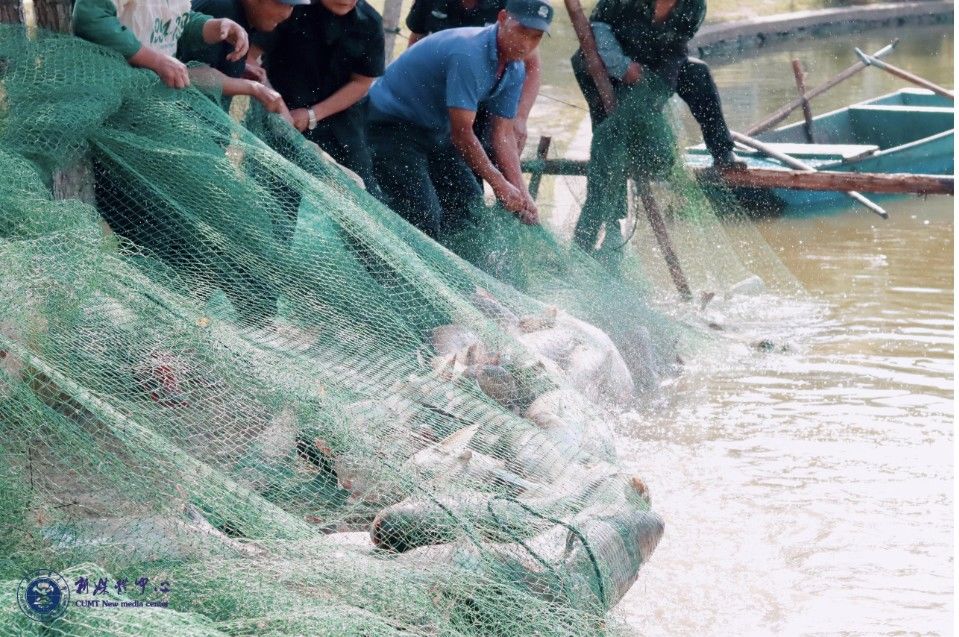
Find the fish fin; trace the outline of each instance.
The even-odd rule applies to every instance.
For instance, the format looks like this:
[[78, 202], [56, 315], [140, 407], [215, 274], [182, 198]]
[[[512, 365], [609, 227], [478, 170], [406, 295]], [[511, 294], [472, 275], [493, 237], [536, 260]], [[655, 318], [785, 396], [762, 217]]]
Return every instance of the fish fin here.
[[480, 344], [477, 342], [468, 346], [465, 353], [465, 358], [464, 365], [469, 366], [476, 364], [481, 363], [482, 352], [480, 350]]
[[701, 311], [705, 310], [707, 305], [715, 298], [716, 294], [714, 291], [704, 291], [701, 296], [700, 301], [700, 307]]

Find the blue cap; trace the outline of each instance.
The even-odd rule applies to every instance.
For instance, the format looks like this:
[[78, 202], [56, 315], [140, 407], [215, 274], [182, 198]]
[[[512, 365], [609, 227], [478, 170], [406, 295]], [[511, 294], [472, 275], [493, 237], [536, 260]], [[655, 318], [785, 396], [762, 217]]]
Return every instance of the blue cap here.
[[553, 8], [547, 0], [508, 0], [506, 7], [507, 13], [514, 18], [521, 24], [526, 27], [542, 31], [548, 33], [554, 13]]

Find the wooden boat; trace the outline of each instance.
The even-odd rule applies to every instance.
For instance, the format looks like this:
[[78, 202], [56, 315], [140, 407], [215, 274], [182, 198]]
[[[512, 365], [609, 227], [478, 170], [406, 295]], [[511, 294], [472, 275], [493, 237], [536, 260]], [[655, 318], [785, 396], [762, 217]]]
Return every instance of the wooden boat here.
[[[954, 169], [954, 101], [925, 89], [909, 88], [814, 117], [812, 121], [812, 135], [814, 143], [809, 142], [804, 121], [759, 134], [754, 137], [780, 152], [796, 158], [819, 170], [826, 171], [868, 173], [902, 173], [952, 176]], [[823, 206], [843, 202], [845, 198], [842, 192], [774, 189], [771, 195], [782, 205], [793, 207]], [[737, 153], [751, 169], [784, 169], [781, 163], [753, 150], [737, 148]], [[686, 162], [692, 168], [711, 166], [711, 158], [703, 145], [687, 148]]]

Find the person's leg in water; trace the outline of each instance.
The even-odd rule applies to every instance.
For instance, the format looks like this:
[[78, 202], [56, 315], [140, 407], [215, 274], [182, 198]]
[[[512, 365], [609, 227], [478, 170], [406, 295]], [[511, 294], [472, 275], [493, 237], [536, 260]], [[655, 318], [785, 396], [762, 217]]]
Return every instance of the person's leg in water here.
[[587, 196], [574, 232], [574, 241], [587, 252], [594, 252], [600, 229], [605, 222], [611, 240], [615, 241], [618, 234], [613, 226], [627, 215], [627, 181], [629, 177], [654, 178], [665, 174], [672, 165], [674, 152], [671, 130], [661, 111], [672, 92], [666, 83], [654, 73], [648, 73], [637, 85], [621, 88], [617, 96], [619, 102], [616, 111], [594, 128], [590, 158], [587, 170]]
[[695, 58], [686, 58], [680, 66], [676, 86], [676, 92], [687, 105], [701, 129], [705, 143], [714, 159], [715, 164], [723, 166], [733, 165], [737, 160], [733, 152], [734, 144], [727, 123], [723, 114], [719, 93], [709, 68], [706, 63]]

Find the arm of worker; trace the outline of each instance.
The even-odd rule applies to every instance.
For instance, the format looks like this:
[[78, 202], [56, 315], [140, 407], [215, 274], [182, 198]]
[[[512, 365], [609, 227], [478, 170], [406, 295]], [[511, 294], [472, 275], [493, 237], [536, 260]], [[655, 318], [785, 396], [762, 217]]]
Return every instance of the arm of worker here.
[[538, 224], [538, 210], [523, 178], [520, 162], [520, 154], [515, 136], [515, 130], [513, 121], [502, 117], [494, 116], [492, 120], [492, 141], [494, 160], [496, 166], [504, 177], [515, 187], [519, 190], [524, 202], [523, 209], [518, 212], [520, 219], [527, 224]]
[[499, 171], [486, 154], [480, 141], [473, 131], [473, 125], [476, 115], [475, 111], [459, 108], [449, 108], [452, 143], [462, 156], [469, 167], [484, 181], [490, 184], [496, 197], [505, 208], [513, 212], [520, 213], [525, 210], [526, 202], [520, 190]]
[[233, 51], [226, 58], [229, 62], [234, 62], [242, 58], [247, 54], [249, 47], [249, 37], [246, 31], [237, 23], [227, 18], [209, 19], [202, 21], [195, 19], [194, 16], [203, 16], [194, 12], [188, 21], [184, 31], [183, 38], [196, 37], [196, 30], [199, 29], [199, 34], [205, 44], [210, 45], [228, 41], [233, 47]]
[[642, 75], [642, 66], [625, 55], [619, 42], [614, 35], [611, 25], [604, 22], [596, 21], [591, 23], [598, 54], [603, 62], [609, 76], [621, 80], [627, 84], [634, 84], [640, 80]]
[[132, 31], [120, 23], [117, 14], [117, 6], [110, 0], [76, 0], [72, 16], [72, 24], [75, 35], [92, 42], [110, 48], [123, 56], [132, 66], [149, 69], [156, 73], [165, 84], [172, 88], [184, 88], [190, 84], [186, 65], [173, 57], [141, 44]]
[[525, 77], [516, 116], [513, 120], [513, 124], [517, 147], [521, 154], [526, 143], [528, 118], [537, 97], [541, 84], [541, 63], [538, 50], [534, 50], [524, 61]]
[[[498, 170], [487, 155], [473, 130], [476, 113], [488, 74], [485, 60], [464, 53], [451, 55], [447, 63], [446, 81], [446, 103], [450, 120], [452, 142], [470, 167], [484, 181], [490, 184], [497, 198], [507, 210], [519, 213], [525, 209], [526, 204], [521, 191]], [[511, 77], [510, 84], [504, 87], [496, 97], [484, 103], [491, 114], [510, 121], [515, 117], [523, 80], [522, 74]], [[513, 137], [513, 148], [515, 153], [515, 137]]]
[[266, 71], [261, 60], [264, 52], [263, 47], [252, 40], [247, 54], [243, 76], [246, 79], [252, 80], [270, 86]]
[[197, 89], [211, 91], [219, 91], [222, 95], [230, 97], [241, 95], [246, 95], [260, 102], [267, 111], [277, 114], [292, 125], [293, 121], [285, 103], [279, 93], [261, 83], [247, 79], [230, 77], [216, 69], [205, 65], [189, 68], [190, 77]]
[[[354, 73], [349, 81], [329, 97], [313, 106], [314, 111], [317, 121], [321, 121], [352, 106], [365, 97], [374, 81], [373, 77], [359, 75]], [[294, 126], [302, 132], [307, 129], [309, 121], [308, 108], [300, 108], [291, 111]]]

